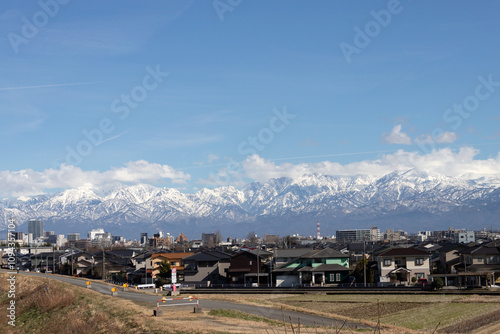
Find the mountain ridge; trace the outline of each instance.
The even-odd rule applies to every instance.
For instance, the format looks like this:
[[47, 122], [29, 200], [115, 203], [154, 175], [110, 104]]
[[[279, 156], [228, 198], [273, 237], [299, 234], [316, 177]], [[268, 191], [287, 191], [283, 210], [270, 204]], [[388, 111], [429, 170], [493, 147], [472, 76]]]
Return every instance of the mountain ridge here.
[[193, 194], [187, 194], [172, 188], [159, 188], [148, 184], [106, 186], [100, 187], [89, 184], [52, 194], [46, 194], [15, 200], [0, 200], [0, 212], [6, 217], [14, 216], [21, 224], [32, 218], [44, 220], [46, 226], [60, 233], [76, 231], [86, 231], [94, 227], [104, 227], [112, 232], [119, 231], [132, 236], [140, 231], [163, 230], [173, 234], [182, 232], [195, 236], [218, 229], [244, 236], [251, 230], [270, 234], [315, 233], [315, 220], [320, 220], [326, 235], [334, 234], [336, 229], [357, 228], [366, 228], [376, 224], [379, 228], [393, 228], [413, 231], [422, 230], [427, 226], [437, 229], [446, 229], [454, 222], [454, 227], [478, 228], [498, 223], [495, 217], [500, 211], [500, 180], [496, 178], [483, 178], [474, 180], [457, 178], [410, 169], [402, 171], [395, 171], [381, 177], [359, 175], [353, 176], [332, 176], [320, 174], [307, 174], [294, 179], [283, 177], [263, 182], [252, 182], [240, 189], [228, 186], [211, 189], [204, 188]]

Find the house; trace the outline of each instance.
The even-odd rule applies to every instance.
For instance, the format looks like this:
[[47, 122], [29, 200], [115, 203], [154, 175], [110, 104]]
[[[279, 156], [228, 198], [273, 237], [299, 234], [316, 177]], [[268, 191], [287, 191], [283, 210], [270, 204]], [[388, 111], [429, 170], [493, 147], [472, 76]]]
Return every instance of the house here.
[[436, 273], [441, 274], [456, 274], [455, 266], [461, 262], [459, 252], [470, 247], [463, 244], [455, 243], [442, 243], [440, 248], [437, 250], [438, 254], [437, 258], [432, 257], [433, 260], [435, 260], [435, 265]]
[[290, 287], [298, 285], [309, 284], [315, 285], [316, 284], [337, 284], [347, 281], [349, 274], [349, 255], [329, 248], [318, 250], [313, 250], [294, 259], [278, 268], [272, 271], [276, 281], [276, 287]]
[[182, 259], [189, 256], [195, 254], [192, 252], [178, 252], [174, 253], [156, 253], [152, 254], [147, 264], [146, 268], [147, 272], [151, 274], [154, 279], [160, 272], [159, 268], [162, 262], [166, 259], [170, 264], [171, 268], [176, 268], [177, 274], [177, 281], [184, 281], [184, 271], [183, 273], [184, 267], [182, 261]]
[[405, 284], [409, 284], [412, 277], [416, 277], [417, 280], [428, 277], [430, 274], [430, 268], [429, 255], [427, 252], [411, 247], [409, 248], [392, 248], [379, 252], [376, 256], [376, 260], [378, 264], [379, 285], [386, 285], [395, 279]]
[[228, 278], [231, 284], [270, 284], [269, 271], [269, 267], [264, 260], [264, 256], [269, 257], [270, 252], [252, 250], [254, 251], [241, 251], [230, 258], [230, 265], [228, 269]]
[[227, 273], [230, 265], [231, 255], [226, 253], [214, 250], [205, 250], [186, 257], [182, 259], [184, 267], [184, 282], [193, 282], [198, 283], [205, 282], [209, 284], [220, 284], [227, 283]]
[[136, 268], [134, 269], [138, 270], [142, 268], [145, 268], [146, 266], [147, 261], [151, 258], [152, 253], [150, 252], [144, 252], [142, 253], [141, 253], [132, 257], [131, 259], [132, 265]]
[[[103, 250], [90, 254], [91, 256], [86, 255], [84, 259], [75, 262], [78, 267], [77, 271], [81, 271], [82, 275], [102, 277], [104, 271], [105, 277], [111, 277], [116, 280], [118, 276], [123, 275], [122, 279], [125, 280], [126, 275], [134, 269], [131, 259], [131, 255], [136, 254], [132, 251], [112, 250], [101, 251]], [[89, 253], [83, 253], [84, 255]], [[78, 258], [81, 259], [80, 255]]]
[[274, 254], [273, 267], [277, 268], [282, 266], [287, 263], [296, 259], [297, 258], [310, 252], [314, 249], [310, 248], [290, 248], [288, 249], [278, 249], [274, 250]]
[[461, 279], [461, 284], [474, 287], [486, 286], [488, 282], [493, 283], [493, 282], [500, 285], [500, 240], [496, 240], [486, 244], [477, 245], [461, 250], [458, 252], [461, 258], [461, 263], [456, 265], [455, 268]]

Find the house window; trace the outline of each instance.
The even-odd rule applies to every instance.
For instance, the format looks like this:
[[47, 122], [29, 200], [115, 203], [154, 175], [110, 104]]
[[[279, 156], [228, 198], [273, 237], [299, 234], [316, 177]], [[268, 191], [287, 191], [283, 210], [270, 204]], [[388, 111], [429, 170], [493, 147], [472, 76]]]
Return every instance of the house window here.
[[338, 273], [336, 275], [336, 281], [339, 282], [341, 281], [341, 275], [342, 274]]
[[252, 265], [252, 261], [249, 261], [249, 265]]
[[486, 260], [487, 264], [496, 263], [498, 263], [500, 259], [499, 256], [487, 256]]
[[329, 280], [330, 282], [334, 282], [335, 280], [335, 274], [330, 274], [329, 276]]
[[424, 258], [416, 258], [415, 261], [415, 265], [423, 265], [424, 263]]
[[392, 260], [390, 259], [384, 259], [383, 261], [383, 265], [386, 266], [391, 266], [392, 264]]

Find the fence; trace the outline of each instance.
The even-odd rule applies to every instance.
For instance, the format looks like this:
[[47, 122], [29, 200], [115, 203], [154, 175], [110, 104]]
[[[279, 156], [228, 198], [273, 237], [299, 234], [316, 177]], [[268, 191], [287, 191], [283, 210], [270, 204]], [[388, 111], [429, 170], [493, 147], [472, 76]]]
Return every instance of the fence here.
[[[171, 306], [177, 306], [182, 305], [180, 306], [191, 305], [196, 305], [196, 307], [199, 307], [199, 299], [196, 297], [188, 296], [190, 297], [186, 297], [182, 298], [183, 297], [175, 298], [170, 298], [162, 297], [164, 298], [158, 300], [157, 303], [157, 311], [159, 311], [160, 306], [168, 307]], [[179, 301], [182, 300], [187, 300], [190, 302], [173, 303], [169, 303], [164, 305], [160, 305], [160, 302], [166, 303], [169, 302]], [[197, 300], [194, 303], [193, 300]]]

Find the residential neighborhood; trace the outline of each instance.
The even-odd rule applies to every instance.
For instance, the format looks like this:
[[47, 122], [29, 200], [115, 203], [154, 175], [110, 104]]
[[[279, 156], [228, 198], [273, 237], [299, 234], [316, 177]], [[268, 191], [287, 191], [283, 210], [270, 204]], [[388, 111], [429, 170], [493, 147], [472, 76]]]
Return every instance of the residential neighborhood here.
[[[401, 231], [388, 230], [384, 233], [376, 228], [336, 231], [342, 238], [314, 236], [316, 237], [266, 235], [260, 237], [252, 233], [245, 239], [229, 238], [223, 241], [220, 233], [202, 233], [201, 239], [190, 240], [183, 234], [175, 237], [159, 232], [148, 238], [147, 233], [141, 233], [139, 240], [131, 242], [100, 229], [89, 231], [87, 239], [80, 239], [78, 234], [53, 238], [54, 232], [43, 232], [43, 224], [34, 220], [32, 225], [36, 238], [30, 233], [27, 238], [21, 232], [9, 233], [8, 239], [0, 246], [2, 268], [7, 268], [9, 255], [15, 253], [18, 271], [32, 271], [92, 278], [138, 286], [144, 284], [161, 285], [172, 282], [172, 272], [175, 272], [175, 282], [186, 286], [210, 288], [231, 287], [273, 287], [282, 288], [305, 287], [370, 287], [425, 286], [437, 279], [442, 280], [444, 288], [486, 288], [500, 284], [500, 233], [484, 230], [476, 232], [450, 229], [446, 231], [420, 232], [414, 235]], [[15, 251], [7, 246], [7, 240], [15, 241]]]

